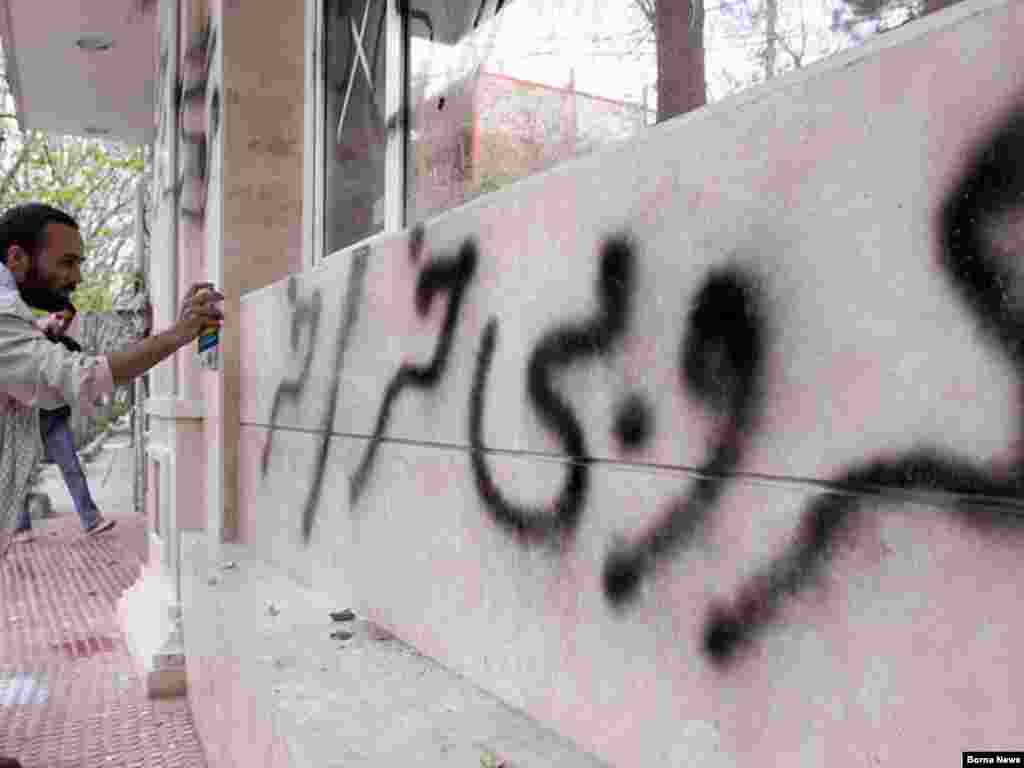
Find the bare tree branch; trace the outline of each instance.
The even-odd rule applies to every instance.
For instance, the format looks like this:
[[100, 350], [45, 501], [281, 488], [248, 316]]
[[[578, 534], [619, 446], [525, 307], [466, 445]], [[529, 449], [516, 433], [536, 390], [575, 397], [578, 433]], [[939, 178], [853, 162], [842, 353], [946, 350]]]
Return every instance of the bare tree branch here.
[[5, 174], [2, 182], [0, 182], [0, 198], [5, 200], [12, 182], [20, 171], [25, 161], [33, 150], [29, 143], [25, 143], [21, 148], [13, 165]]

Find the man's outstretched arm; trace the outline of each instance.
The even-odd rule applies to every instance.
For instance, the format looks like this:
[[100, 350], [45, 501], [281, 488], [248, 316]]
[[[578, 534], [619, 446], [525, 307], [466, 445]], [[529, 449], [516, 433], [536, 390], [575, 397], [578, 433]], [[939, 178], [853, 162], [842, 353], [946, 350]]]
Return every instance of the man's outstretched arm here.
[[178, 321], [167, 331], [105, 356], [92, 356], [73, 353], [45, 338], [29, 318], [15, 314], [2, 315], [0, 325], [0, 392], [26, 405], [51, 409], [66, 404], [78, 404], [89, 412], [95, 399], [112, 392], [115, 384], [123, 384], [144, 373], [198, 336], [205, 326], [222, 323], [222, 314], [217, 305], [223, 298], [209, 283], [193, 285], [183, 301]]
[[107, 359], [115, 386], [125, 384], [140, 376], [198, 337], [205, 326], [222, 323], [223, 315], [217, 304], [224, 299], [209, 283], [194, 284], [183, 301], [178, 321], [170, 329], [132, 344], [124, 349], [109, 353]]

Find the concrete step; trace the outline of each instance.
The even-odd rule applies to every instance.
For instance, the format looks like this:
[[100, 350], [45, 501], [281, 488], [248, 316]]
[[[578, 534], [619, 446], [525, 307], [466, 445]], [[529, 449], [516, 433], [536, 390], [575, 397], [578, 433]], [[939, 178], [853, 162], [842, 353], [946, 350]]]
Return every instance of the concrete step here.
[[360, 616], [347, 621], [332, 621], [331, 614], [346, 608], [292, 580], [283, 570], [248, 554], [244, 547], [224, 545], [214, 563], [201, 536], [184, 542], [185, 631], [190, 699], [210, 765], [265, 765], [326, 768], [345, 766], [453, 766], [477, 768], [556, 766], [563, 768], [596, 768], [604, 764], [581, 749]]

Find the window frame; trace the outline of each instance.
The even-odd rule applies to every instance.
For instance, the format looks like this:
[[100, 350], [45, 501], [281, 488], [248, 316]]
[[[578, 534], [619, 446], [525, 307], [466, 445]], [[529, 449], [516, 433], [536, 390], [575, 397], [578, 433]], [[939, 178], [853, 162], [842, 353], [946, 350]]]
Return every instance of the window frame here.
[[387, 136], [385, 150], [385, 171], [384, 226], [382, 230], [333, 252], [326, 252], [325, 163], [330, 139], [325, 124], [325, 14], [330, 0], [305, 0], [305, 85], [304, 134], [305, 146], [311, 150], [304, 153], [303, 212], [303, 263], [308, 268], [319, 268], [345, 252], [351, 252], [376, 238], [392, 235], [405, 227], [406, 161], [406, 133], [408, 129], [402, 116], [408, 102], [407, 42], [405, 38], [406, 17], [402, 10], [404, 0], [352, 0], [366, 3], [385, 2], [385, 113], [387, 117]]

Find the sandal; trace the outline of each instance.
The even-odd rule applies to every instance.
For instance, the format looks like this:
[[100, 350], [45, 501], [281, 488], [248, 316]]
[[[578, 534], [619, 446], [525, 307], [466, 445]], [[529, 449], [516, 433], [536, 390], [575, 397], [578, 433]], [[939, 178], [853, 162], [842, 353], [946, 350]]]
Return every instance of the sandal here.
[[[35, 537], [31, 529], [22, 529], [24, 530], [14, 531], [11, 541], [12, 544], [27, 543], [34, 541]], [[0, 764], [0, 768], [4, 768], [2, 764]]]
[[109, 531], [116, 525], [116, 521], [100, 517], [96, 524], [85, 532], [89, 536], [94, 536]]

